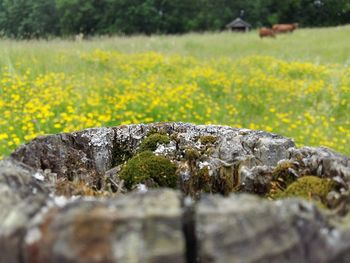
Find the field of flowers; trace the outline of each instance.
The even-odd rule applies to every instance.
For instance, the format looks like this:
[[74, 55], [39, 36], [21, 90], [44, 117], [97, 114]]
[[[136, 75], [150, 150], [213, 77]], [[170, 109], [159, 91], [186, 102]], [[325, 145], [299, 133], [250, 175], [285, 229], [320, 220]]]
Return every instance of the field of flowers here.
[[33, 72], [33, 68], [17, 64], [12, 67], [4, 66], [0, 68], [0, 158], [7, 155], [21, 144], [43, 134], [74, 131], [90, 127], [165, 121], [179, 121], [206, 124], [217, 124], [265, 130], [294, 138], [298, 145], [325, 145], [350, 156], [350, 67], [337, 64], [321, 64], [301, 62], [290, 62], [267, 56], [249, 56], [235, 60], [227, 58], [200, 60], [194, 57], [148, 52], [130, 54], [97, 49], [93, 51], [80, 52], [78, 57], [71, 58], [67, 55], [60, 55], [62, 60], [68, 62], [73, 59], [78, 63], [83, 63], [88, 70], [71, 73], [57, 70], [43, 73]]

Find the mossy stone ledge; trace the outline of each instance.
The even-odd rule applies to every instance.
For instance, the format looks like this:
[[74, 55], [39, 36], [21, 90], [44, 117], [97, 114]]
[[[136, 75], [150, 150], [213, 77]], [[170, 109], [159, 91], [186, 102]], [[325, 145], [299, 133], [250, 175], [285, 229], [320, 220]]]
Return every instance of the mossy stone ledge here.
[[[345, 263], [350, 262], [350, 224], [348, 219], [350, 208], [350, 158], [323, 147], [296, 147], [292, 139], [267, 132], [213, 125], [195, 125], [187, 123], [154, 123], [90, 129], [72, 133], [57, 134], [39, 137], [20, 147], [8, 158], [0, 162], [0, 261], [9, 263], [58, 262], [181, 262], [336, 262]], [[329, 209], [320, 209], [320, 203]]]

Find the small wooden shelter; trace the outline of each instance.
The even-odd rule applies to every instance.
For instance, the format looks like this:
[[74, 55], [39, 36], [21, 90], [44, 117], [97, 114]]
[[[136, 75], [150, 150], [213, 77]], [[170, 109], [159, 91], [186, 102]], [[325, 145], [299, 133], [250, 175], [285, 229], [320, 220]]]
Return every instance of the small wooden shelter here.
[[237, 18], [231, 22], [225, 26], [229, 29], [232, 31], [239, 32], [247, 32], [251, 29], [252, 25], [245, 21], [240, 18]]

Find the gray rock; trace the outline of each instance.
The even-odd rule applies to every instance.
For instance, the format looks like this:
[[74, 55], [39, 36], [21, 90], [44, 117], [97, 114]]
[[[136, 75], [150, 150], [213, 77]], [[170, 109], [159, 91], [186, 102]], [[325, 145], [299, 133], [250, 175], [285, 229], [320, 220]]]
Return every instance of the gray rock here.
[[[292, 140], [266, 132], [211, 125], [195, 125], [184, 123], [157, 123], [146, 125], [141, 124], [106, 128], [89, 129], [78, 132], [40, 137], [19, 148], [7, 159], [0, 162], [0, 262], [183, 262], [194, 262], [199, 260], [205, 262], [350, 262], [350, 217], [348, 212], [350, 205], [350, 159], [329, 149], [308, 147], [296, 148]], [[118, 174], [128, 160], [139, 151], [139, 146], [151, 130], [166, 133], [171, 139], [170, 144], [158, 144], [154, 154], [163, 155], [177, 166], [180, 185], [178, 191], [162, 189], [142, 189], [143, 193], [132, 192], [124, 195], [123, 183]], [[331, 211], [322, 210], [310, 203], [296, 199], [273, 201], [246, 194], [231, 194], [235, 191], [263, 196], [269, 192], [276, 182], [285, 176], [295, 178], [306, 175], [311, 175], [332, 179], [338, 186], [326, 197]], [[62, 182], [69, 182], [69, 187], [78, 187], [80, 182], [85, 188], [74, 193], [84, 194], [86, 189], [94, 194], [100, 193], [100, 197], [70, 196], [66, 197], [58, 196], [55, 187]], [[113, 183], [117, 191], [106, 194], [103, 190], [108, 183]], [[229, 197], [210, 195], [205, 193], [220, 193]], [[212, 140], [203, 140], [204, 136], [211, 136]]]
[[179, 194], [170, 190], [148, 192], [147, 194], [133, 194], [113, 200], [95, 200], [79, 199], [68, 203], [61, 208], [54, 207], [43, 216], [40, 222], [29, 229], [25, 245], [25, 262], [133, 262], [185, 262], [185, 245], [181, 223], [182, 212]]
[[[125, 162], [136, 153], [141, 142], [151, 130], [167, 133], [172, 139], [168, 146], [160, 145], [154, 152], [159, 155], [164, 155], [179, 165], [183, 160], [186, 149], [197, 149], [201, 154], [201, 158], [192, 163], [189, 177], [195, 175], [204, 165], [209, 169], [213, 187], [210, 192], [227, 193], [244, 182], [240, 179], [240, 170], [243, 166], [250, 168], [260, 165], [273, 166], [289, 155], [288, 148], [293, 147], [295, 143], [290, 139], [260, 131], [255, 131], [244, 129], [237, 129], [225, 126], [203, 125], [195, 125], [183, 123], [158, 123], [146, 125], [141, 124], [106, 128], [88, 129], [83, 131], [69, 134], [62, 134], [40, 137], [27, 144], [22, 146], [11, 155], [13, 159], [24, 163], [36, 169], [49, 169], [60, 178], [66, 178], [70, 180], [84, 180], [89, 186], [98, 188], [104, 184], [104, 173]], [[217, 143], [206, 145], [201, 143], [201, 136], [212, 136], [217, 139]], [[230, 185], [226, 184], [227, 177], [235, 177]], [[223, 169], [231, 174], [221, 177]], [[196, 193], [190, 193], [195, 195], [202, 190], [197, 188]]]
[[43, 175], [31, 168], [21, 163], [10, 160], [4, 160], [0, 162], [0, 242], [1, 262], [12, 263], [21, 261], [23, 255], [20, 249], [25, 235], [28, 223], [34, 216], [44, 205], [48, 198], [48, 191], [42, 183]]
[[327, 148], [323, 147], [313, 148], [315, 147], [303, 147], [299, 149], [293, 148], [289, 149], [290, 156], [289, 157], [290, 161], [299, 162], [299, 166], [304, 170], [303, 173], [314, 174], [320, 176], [332, 178], [338, 176], [342, 178], [347, 181], [349, 181], [350, 173], [350, 158], [346, 157]]
[[295, 199], [271, 202], [247, 195], [233, 195], [227, 198], [216, 196], [209, 196], [203, 199], [198, 203], [196, 211], [196, 233], [199, 245], [199, 257], [201, 262], [244, 262], [248, 263], [255, 262], [332, 262], [339, 255], [344, 258], [350, 256], [348, 237], [350, 228], [343, 232], [331, 225], [324, 215], [311, 203]]

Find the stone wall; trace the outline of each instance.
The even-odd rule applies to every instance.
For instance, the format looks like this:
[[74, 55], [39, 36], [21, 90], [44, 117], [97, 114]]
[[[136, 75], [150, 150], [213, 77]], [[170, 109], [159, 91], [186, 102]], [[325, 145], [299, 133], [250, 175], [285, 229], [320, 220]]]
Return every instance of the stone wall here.
[[[15, 262], [350, 262], [350, 219], [348, 215], [350, 171], [350, 159], [327, 148], [296, 147], [291, 139], [260, 131], [208, 125], [195, 125], [183, 123], [157, 123], [146, 125], [133, 125], [105, 128], [90, 129], [75, 133], [51, 135], [37, 138], [31, 142], [18, 148], [10, 157], [0, 162], [0, 262], [10, 263]], [[129, 188], [124, 187], [122, 174], [131, 159], [140, 154], [141, 149], [145, 148], [145, 141], [162, 134], [163, 141], [146, 142], [152, 155], [164, 157], [176, 166], [177, 187], [170, 189], [164, 188], [155, 177], [142, 178]], [[295, 198], [277, 199], [275, 193], [286, 189], [290, 182], [305, 176], [312, 176], [331, 181], [334, 188], [322, 198], [311, 193], [309, 200]]]

